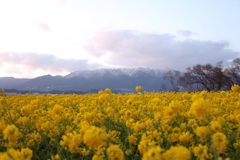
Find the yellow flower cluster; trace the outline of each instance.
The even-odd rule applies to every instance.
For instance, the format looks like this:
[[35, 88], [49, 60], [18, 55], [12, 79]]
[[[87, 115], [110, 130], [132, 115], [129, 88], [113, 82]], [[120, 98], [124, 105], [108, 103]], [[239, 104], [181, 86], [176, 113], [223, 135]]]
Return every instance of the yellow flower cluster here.
[[41, 159], [57, 159], [116, 160], [130, 159], [141, 160], [197, 160], [220, 159], [225, 160], [238, 159], [240, 155], [240, 94], [239, 90], [240, 86], [234, 85], [230, 91], [209, 92], [205, 91], [199, 92], [178, 92], [180, 93], [170, 92], [152, 93], [142, 92], [142, 86], [135, 87], [137, 94], [115, 94], [108, 88], [95, 94], [77, 95], [78, 94], [63, 95], [32, 95], [28, 94], [22, 95], [4, 95], [2, 90], [0, 96], [0, 160], [5, 160], [12, 159], [16, 160]]
[[140, 92], [142, 89], [142, 87], [140, 86], [136, 86], [135, 90], [138, 92]]
[[240, 86], [235, 84], [235, 86], [234, 84], [231, 88], [231, 90], [235, 92], [240, 91]]

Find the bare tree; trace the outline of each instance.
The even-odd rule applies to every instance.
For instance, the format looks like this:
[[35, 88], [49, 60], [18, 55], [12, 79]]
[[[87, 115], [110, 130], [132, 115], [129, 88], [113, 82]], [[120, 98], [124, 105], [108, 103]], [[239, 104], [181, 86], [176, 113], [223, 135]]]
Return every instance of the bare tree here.
[[226, 67], [224, 70], [225, 74], [226, 74], [230, 77], [229, 84], [231, 86], [235, 84], [236, 84], [240, 85], [240, 58], [237, 58], [232, 61], [232, 65], [230, 67]]
[[219, 62], [215, 65], [217, 66], [214, 66], [210, 64], [202, 65], [198, 64], [192, 67], [193, 68], [189, 67], [187, 68], [187, 72], [185, 72], [183, 78], [186, 84], [191, 85], [196, 85], [198, 91], [199, 90], [215, 91], [224, 90], [229, 90], [230, 84], [229, 86], [230, 77], [226, 75], [223, 71], [223, 69], [222, 62]]
[[163, 74], [163, 77], [164, 79], [169, 81], [173, 88], [170, 90], [177, 92], [182, 88], [180, 88], [180, 84], [181, 72], [179, 71], [173, 70], [169, 70]]
[[166, 91], [167, 90], [166, 85], [167, 84], [163, 83], [161, 85], [160, 91]]
[[229, 90], [231, 87], [232, 86], [230, 82], [231, 82], [231, 77], [227, 75], [224, 71], [223, 67], [222, 62], [218, 62], [214, 68], [213, 66], [213, 70], [212, 75], [213, 81], [215, 84], [215, 90], [219, 91], [220, 90]]

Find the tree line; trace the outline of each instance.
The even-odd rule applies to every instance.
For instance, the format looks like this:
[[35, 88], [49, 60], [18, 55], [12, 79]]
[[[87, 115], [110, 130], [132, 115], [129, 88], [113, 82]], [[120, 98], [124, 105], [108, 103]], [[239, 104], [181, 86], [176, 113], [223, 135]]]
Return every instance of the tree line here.
[[[204, 90], [211, 91], [219, 91], [230, 90], [233, 85], [235, 84], [240, 85], [240, 58], [236, 58], [232, 61], [230, 66], [224, 67], [222, 62], [219, 62], [215, 65], [209, 64], [198, 64], [192, 67], [187, 67], [186, 72], [182, 73], [180, 71], [172, 70], [168, 70], [168, 71], [164, 73], [164, 77], [163, 78], [168, 81], [171, 85], [172, 87], [171, 91], [177, 92], [181, 91], [182, 87], [186, 91], [200, 91]], [[162, 86], [160, 90], [166, 89], [165, 84], [162, 84]]]

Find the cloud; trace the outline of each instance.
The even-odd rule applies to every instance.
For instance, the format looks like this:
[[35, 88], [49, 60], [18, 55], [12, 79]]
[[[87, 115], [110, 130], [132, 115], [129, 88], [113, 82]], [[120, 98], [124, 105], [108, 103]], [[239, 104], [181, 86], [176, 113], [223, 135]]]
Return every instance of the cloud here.
[[95, 33], [88, 39], [83, 47], [92, 55], [99, 57], [104, 56], [108, 56], [106, 63], [117, 66], [128, 67], [138, 67], [140, 66], [154, 68], [160, 68], [165, 67], [169, 68], [183, 71], [188, 67], [198, 64], [204, 64], [209, 63], [214, 64], [220, 61], [227, 62], [228, 59], [234, 58], [240, 55], [240, 53], [228, 49], [229, 43], [225, 41], [220, 42], [210, 41], [203, 41], [190, 39], [180, 40], [176, 40], [177, 38], [170, 34], [163, 34], [147, 33], [139, 32], [128, 30], [103, 30]]
[[91, 69], [100, 67], [100, 65], [98, 64], [88, 64], [88, 60], [86, 59], [67, 59], [59, 58], [55, 56], [47, 54], [29, 53], [20, 53], [6, 52], [4, 53], [0, 53], [0, 59], [1, 63], [0, 66], [3, 66], [3, 63], [5, 63], [13, 65], [19, 65], [24, 66], [31, 71], [38, 70], [43, 70], [47, 72], [52, 73], [71, 72], [82, 69]]
[[50, 29], [49, 25], [45, 24], [47, 23], [42, 22], [38, 22], [37, 25], [37, 27], [45, 31], [50, 31]]
[[176, 32], [182, 36], [187, 37], [192, 35], [192, 32], [188, 30], [179, 30]]
[[116, 31], [106, 30], [107, 31], [102, 30], [102, 31], [93, 32], [92, 35], [91, 34], [87, 40], [86, 38], [85, 44], [81, 46], [84, 48], [88, 51], [88, 53], [96, 57], [100, 57], [106, 54], [107, 52], [105, 51], [116, 51], [121, 50], [125, 42], [124, 41], [129, 39], [132, 33], [132, 31], [124, 30], [114, 30]]

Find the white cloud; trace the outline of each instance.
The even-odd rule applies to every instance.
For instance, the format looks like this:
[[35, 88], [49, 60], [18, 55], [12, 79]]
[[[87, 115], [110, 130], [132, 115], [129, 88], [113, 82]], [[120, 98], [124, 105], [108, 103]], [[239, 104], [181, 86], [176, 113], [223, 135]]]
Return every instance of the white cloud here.
[[[1, 60], [0, 66], [4, 66], [4, 64], [8, 64], [12, 66], [14, 65], [19, 66], [21, 66], [21, 70], [29, 70], [30, 72], [40, 70], [47, 72], [51, 74], [53, 73], [56, 74], [66, 72], [71, 72], [82, 69], [91, 69], [100, 67], [100, 64], [92, 63], [94, 64], [89, 64], [87, 59], [67, 59], [59, 58], [55, 56], [47, 54], [29, 53], [19, 53], [8, 52], [4, 53], [0, 53], [0, 62]], [[7, 73], [10, 74], [12, 73]]]
[[46, 31], [50, 31], [50, 29], [49, 25], [45, 24], [47, 23], [41, 22], [39, 22], [36, 24], [38, 28]]

